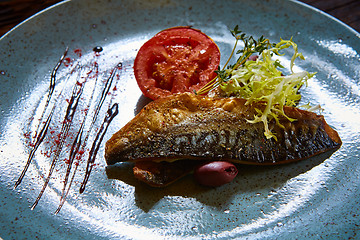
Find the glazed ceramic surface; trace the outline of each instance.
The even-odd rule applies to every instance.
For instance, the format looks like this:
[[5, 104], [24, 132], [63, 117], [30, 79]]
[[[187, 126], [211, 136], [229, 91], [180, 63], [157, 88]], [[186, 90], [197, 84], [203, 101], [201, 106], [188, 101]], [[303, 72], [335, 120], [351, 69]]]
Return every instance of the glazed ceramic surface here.
[[[0, 206], [0, 237], [4, 239], [137, 239], [221, 239], [238, 238], [261, 239], [344, 239], [360, 237], [360, 86], [360, 35], [340, 22], [319, 11], [294, 1], [231, 0], [221, 1], [138, 0], [126, 1], [90, 0], [75, 0], [64, 2], [42, 12], [24, 22], [0, 39]], [[263, 35], [273, 41], [293, 37], [307, 61], [297, 61], [295, 70], [305, 70], [318, 73], [302, 91], [302, 103], [321, 104], [326, 121], [337, 130], [343, 142], [342, 148], [330, 156], [321, 156], [293, 164], [263, 167], [239, 166], [239, 174], [233, 182], [216, 189], [201, 187], [189, 176], [164, 189], [153, 189], [133, 179], [130, 163], [107, 169], [103, 155], [105, 141], [135, 115], [148, 101], [141, 93], [134, 79], [132, 65], [138, 49], [148, 39], [160, 30], [179, 25], [190, 25], [208, 34], [218, 45], [222, 54], [222, 65], [226, 60], [235, 41], [228, 30], [238, 25], [241, 30], [256, 37]], [[68, 53], [56, 74], [56, 87], [47, 109], [54, 109], [52, 120], [45, 138], [37, 150], [22, 183], [14, 190], [14, 185], [25, 165], [35, 140], [34, 135], [50, 111], [41, 116], [47, 100], [51, 73], [67, 47]], [[85, 120], [84, 135], [88, 136], [84, 144], [84, 154], [76, 159], [78, 168], [66, 201], [59, 213], [54, 214], [60, 202], [71, 142]], [[100, 143], [89, 179], [84, 192], [80, 194], [79, 189], [84, 177], [89, 153], [98, 133], [104, 133], [101, 129], [107, 109], [117, 102], [119, 114], [112, 121]], [[58, 157], [55, 157], [66, 110], [76, 82], [86, 82], [79, 105]], [[107, 80], [115, 70], [116, 74], [92, 127], [91, 120]], [[40, 193], [54, 158], [57, 159], [48, 186], [35, 209], [30, 208]], [[287, 67], [291, 56], [286, 55], [280, 58]], [[104, 50], [98, 53], [92, 50], [99, 45]]]

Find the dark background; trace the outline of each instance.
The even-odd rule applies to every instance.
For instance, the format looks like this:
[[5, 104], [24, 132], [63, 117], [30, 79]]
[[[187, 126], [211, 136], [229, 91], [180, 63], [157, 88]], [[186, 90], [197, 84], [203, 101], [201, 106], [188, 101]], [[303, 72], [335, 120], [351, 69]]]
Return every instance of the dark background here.
[[[60, 2], [60, 0], [0, 0], [0, 37], [4, 34], [10, 30], [19, 23], [38, 12], [56, 3]], [[360, 33], [360, 0], [300, 0], [331, 15], [345, 23]]]

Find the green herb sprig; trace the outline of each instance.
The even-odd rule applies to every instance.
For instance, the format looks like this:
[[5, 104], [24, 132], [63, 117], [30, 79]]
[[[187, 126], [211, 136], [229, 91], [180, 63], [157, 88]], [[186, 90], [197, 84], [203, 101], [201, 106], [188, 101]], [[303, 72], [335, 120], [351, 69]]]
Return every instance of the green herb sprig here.
[[[263, 35], [256, 41], [253, 36], [248, 36], [247, 34], [240, 30], [237, 24], [234, 29], [230, 31], [232, 35], [235, 39], [235, 43], [231, 53], [227, 61], [224, 65], [222, 69], [220, 69], [220, 65], [216, 72], [217, 76], [200, 89], [200, 90], [194, 93], [201, 95], [205, 94], [211, 90], [217, 87], [222, 83], [227, 81], [233, 70], [244, 64], [252, 55], [256, 54], [260, 54], [266, 49], [268, 49], [276, 45], [275, 43], [270, 43], [269, 39], [266, 39]], [[240, 55], [237, 60], [235, 64], [229, 64], [231, 59], [235, 53]], [[239, 42], [243, 42], [244, 47], [236, 52]]]

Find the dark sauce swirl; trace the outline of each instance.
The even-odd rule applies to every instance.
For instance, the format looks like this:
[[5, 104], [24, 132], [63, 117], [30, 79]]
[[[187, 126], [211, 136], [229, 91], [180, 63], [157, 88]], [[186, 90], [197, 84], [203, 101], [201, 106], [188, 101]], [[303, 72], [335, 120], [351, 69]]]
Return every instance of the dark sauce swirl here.
[[[98, 80], [98, 66], [94, 58], [94, 62], [89, 64], [89, 66], [80, 66], [76, 68], [78, 72], [78, 78], [74, 84], [70, 99], [67, 102], [66, 112], [62, 121], [62, 125], [54, 154], [52, 157], [49, 170], [42, 188], [31, 208], [34, 209], [40, 200], [48, 185], [56, 165], [62, 155], [61, 154], [64, 150], [65, 141], [72, 141], [70, 152], [67, 160], [68, 164], [65, 177], [59, 206], [55, 213], [59, 212], [65, 201], [79, 165], [79, 160], [76, 156], [82, 156], [87, 148], [87, 141], [100, 113], [106, 98], [111, 95], [110, 91], [116, 88], [116, 80], [114, 84], [115, 75], [119, 79], [117, 71], [123, 69], [120, 62], [110, 71], [110, 75], [105, 83], [99, 99], [95, 104], [95, 109], [90, 120], [90, 126], [84, 134], [84, 126], [89, 114], [85, 114], [81, 122], [75, 138], [73, 140], [68, 134], [72, 124], [75, 113], [79, 111], [78, 107], [84, 99], [82, 96], [83, 90], [88, 80], [95, 79], [95, 87]], [[18, 187], [22, 181], [39, 147], [43, 142], [49, 132], [49, 127], [53, 119], [55, 108], [60, 106], [56, 104], [50, 105], [57, 82], [56, 75], [61, 65], [67, 66], [64, 61], [68, 53], [68, 48], [64, 53], [56, 64], [51, 73], [50, 79], [50, 83], [45, 104], [35, 132], [34, 141], [30, 144], [31, 148], [27, 161], [24, 168], [15, 184], [14, 188]], [[109, 102], [108, 110], [90, 150], [83, 183], [80, 188], [80, 194], [84, 191], [92, 169], [97, 154], [105, 134], [111, 121], [118, 113], [118, 103], [112, 104], [112, 98]], [[93, 48], [95, 59], [104, 50], [100, 45]], [[89, 109], [95, 92], [94, 86], [90, 99], [87, 99], [87, 109]], [[89, 67], [90, 70], [86, 77], [82, 77], [82, 69]], [[62, 98], [63, 88], [57, 98]], [[96, 73], [96, 77], [90, 76], [90, 73]], [[68, 74], [74, 74], [76, 70], [72, 70]], [[80, 57], [82, 55], [76, 54]], [[70, 179], [71, 171], [72, 175]]]

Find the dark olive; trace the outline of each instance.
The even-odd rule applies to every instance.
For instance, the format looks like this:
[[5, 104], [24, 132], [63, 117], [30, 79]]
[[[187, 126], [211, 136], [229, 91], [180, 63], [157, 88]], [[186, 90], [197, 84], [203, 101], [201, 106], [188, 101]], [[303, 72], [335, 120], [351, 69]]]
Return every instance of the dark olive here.
[[237, 168], [232, 163], [224, 161], [212, 161], [214, 162], [209, 162], [199, 166], [195, 168], [194, 175], [194, 179], [195, 177], [196, 181], [203, 185], [215, 187], [223, 185], [232, 181], [236, 176], [238, 172]]

